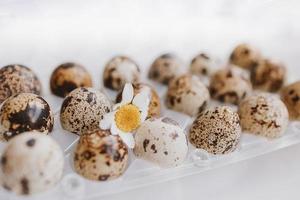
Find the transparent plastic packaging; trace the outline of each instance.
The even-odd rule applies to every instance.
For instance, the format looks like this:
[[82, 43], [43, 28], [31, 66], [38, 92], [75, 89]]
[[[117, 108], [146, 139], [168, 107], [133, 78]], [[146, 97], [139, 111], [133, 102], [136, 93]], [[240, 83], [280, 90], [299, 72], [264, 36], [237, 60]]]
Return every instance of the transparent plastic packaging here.
[[[142, 68], [143, 82], [149, 82], [146, 78], [147, 70], [151, 63], [158, 54], [168, 51], [175, 52], [181, 57], [185, 58], [184, 63], [187, 67], [192, 57], [204, 48], [216, 57], [219, 65], [226, 63], [229, 54], [235, 44], [245, 40], [257, 46], [268, 55], [283, 60], [289, 68], [289, 82], [299, 79], [298, 67], [298, 55], [294, 52], [299, 52], [299, 47], [295, 42], [300, 32], [300, 28], [295, 20], [296, 13], [289, 9], [283, 1], [273, 1], [273, 5], [265, 1], [246, 1], [242, 4], [237, 1], [203, 1], [202, 11], [198, 13], [192, 12], [196, 1], [190, 0], [172, 5], [175, 10], [176, 4], [180, 6], [190, 4], [171, 27], [181, 27], [171, 34], [166, 28], [166, 24], [173, 15], [160, 19], [152, 18], [152, 12], [146, 11], [157, 7], [169, 8], [170, 4], [164, 3], [152, 7], [149, 3], [140, 4], [140, 10], [148, 16], [133, 24], [119, 25], [129, 19], [138, 17], [133, 14], [123, 19], [117, 19], [108, 13], [113, 10], [114, 6], [106, 6], [103, 12], [112, 18], [105, 18], [92, 10], [90, 14], [94, 21], [85, 21], [85, 15], [79, 15], [80, 25], [94, 27], [95, 23], [101, 23], [101, 30], [96, 30], [83, 32], [76, 27], [66, 24], [58, 28], [52, 24], [64, 23], [70, 20], [59, 3], [51, 5], [55, 8], [45, 14], [47, 4], [37, 3], [39, 10], [38, 14], [30, 13], [30, 6], [11, 3], [0, 3], [0, 26], [5, 27], [0, 34], [0, 62], [1, 66], [15, 62], [27, 65], [35, 71], [43, 82], [44, 90], [43, 96], [50, 105], [55, 113], [55, 126], [51, 135], [61, 146], [65, 154], [65, 163], [64, 176], [56, 187], [44, 193], [31, 196], [25, 199], [71, 199], [85, 197], [91, 198], [104, 196], [182, 177], [196, 174], [255, 157], [293, 145], [300, 143], [300, 122], [290, 122], [285, 134], [281, 137], [273, 140], [249, 134], [243, 134], [239, 147], [235, 152], [225, 155], [213, 155], [189, 145], [189, 152], [185, 162], [181, 165], [174, 168], [162, 169], [146, 161], [134, 158], [132, 154], [130, 155], [131, 161], [124, 175], [115, 180], [103, 182], [90, 181], [76, 174], [72, 165], [73, 157], [72, 153], [78, 139], [76, 135], [63, 130], [60, 126], [59, 111], [63, 99], [56, 97], [49, 92], [49, 77], [54, 67], [65, 61], [77, 61], [87, 67], [88, 71], [92, 74], [95, 88], [102, 88], [102, 73], [105, 62], [115, 55], [120, 53], [132, 56]], [[179, 123], [187, 131], [194, 120], [186, 115], [162, 107], [162, 116], [170, 117]], [[0, 188], [0, 199], [24, 199]], [[163, 104], [167, 87], [150, 82], [158, 92]], [[114, 35], [116, 20], [121, 29], [120, 36]], [[55, 27], [57, 32], [61, 31], [61, 37], [53, 34], [53, 38], [49, 38], [49, 34], [55, 33], [50, 25]], [[102, 90], [113, 100], [116, 94], [108, 90]], [[274, 16], [287, 16], [279, 21], [274, 22]], [[17, 37], [20, 30], [22, 30], [25, 38]], [[5, 143], [0, 143], [0, 153], [5, 146]], [[75, 33], [77, 31], [77, 35], [72, 38], [69, 33]], [[194, 24], [200, 24], [200, 28], [196, 29]], [[45, 22], [44, 30], [39, 27]], [[256, 13], [256, 19], [253, 18], [252, 13]], [[144, 19], [150, 23], [142, 24]], [[11, 12], [9, 8], [13, 8], [15, 12]], [[81, 6], [76, 3], [77, 9]], [[211, 106], [219, 103], [213, 102]], [[39, 34], [33, 34], [36, 30]], [[261, 18], [257, 22], [257, 17]], [[137, 24], [141, 27], [136, 28]]]

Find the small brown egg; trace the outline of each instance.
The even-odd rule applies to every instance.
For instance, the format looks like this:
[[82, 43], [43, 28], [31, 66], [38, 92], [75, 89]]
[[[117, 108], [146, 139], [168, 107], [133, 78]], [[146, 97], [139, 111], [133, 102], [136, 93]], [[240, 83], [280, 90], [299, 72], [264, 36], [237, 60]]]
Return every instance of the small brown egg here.
[[300, 81], [296, 81], [298, 82], [293, 83], [282, 88], [281, 93], [281, 98], [285, 104], [288, 109], [290, 119], [295, 120], [300, 120]]
[[190, 64], [190, 71], [192, 74], [200, 77], [207, 76], [211, 75], [212, 72], [215, 64], [213, 60], [206, 54], [204, 53], [202, 53], [193, 58]]
[[219, 70], [211, 77], [210, 84], [210, 93], [212, 98], [220, 101], [226, 103], [238, 104], [241, 100], [248, 96], [252, 91], [252, 87], [249, 78], [249, 74], [241, 69], [236, 67], [230, 66]]
[[35, 94], [29, 93], [21, 93], [10, 97], [3, 103], [0, 112], [0, 140], [6, 141], [19, 134], [30, 131], [37, 131], [42, 133], [47, 134], [52, 131], [54, 122], [53, 114], [47, 102], [41, 97]]
[[281, 63], [277, 61], [266, 59], [264, 59], [259, 62], [251, 71], [251, 81], [254, 89], [257, 89], [270, 92], [277, 92], [283, 85], [285, 81], [286, 77], [286, 67]]
[[176, 111], [184, 113], [191, 116], [194, 116], [206, 109], [206, 107], [210, 98], [209, 92], [207, 88], [198, 78], [198, 77], [187, 74], [185, 74], [175, 78], [170, 81], [166, 98], [166, 105], [167, 107]]
[[106, 64], [104, 71], [103, 76], [103, 78], [104, 86], [113, 90], [120, 90], [127, 83], [131, 83], [138, 82], [140, 78], [140, 70], [137, 64], [131, 59], [125, 56], [117, 56], [113, 58]]
[[[139, 93], [144, 89], [142, 88], [147, 88], [151, 89], [151, 98], [148, 111], [148, 118], [151, 117], [156, 117], [160, 116], [160, 99], [157, 93], [154, 89], [154, 88], [147, 84], [141, 83], [135, 83], [133, 84], [134, 92], [134, 96]], [[122, 91], [120, 91], [117, 96], [116, 99], [116, 103], [117, 103], [121, 102], [122, 98]]]
[[232, 152], [236, 149], [239, 143], [241, 135], [241, 129], [240, 122], [238, 114], [228, 107], [226, 105], [221, 107], [217, 107], [213, 109], [210, 109], [197, 116], [197, 117], [194, 121], [190, 130], [189, 139], [192, 145], [193, 145], [197, 148], [203, 149], [210, 153], [217, 154], [224, 154]]
[[66, 63], [59, 65], [53, 72], [50, 79], [50, 86], [52, 93], [56, 95], [61, 97], [65, 97], [67, 95], [73, 90], [79, 87], [92, 87], [92, 80], [90, 75], [84, 67], [78, 64], [74, 63]]
[[78, 88], [69, 93], [65, 98], [62, 104], [60, 114], [60, 119], [62, 128], [66, 130], [79, 135], [83, 132], [89, 130], [95, 129], [95, 128], [99, 127], [99, 123], [105, 113], [110, 112], [111, 108], [111, 104], [107, 97], [102, 93], [92, 88], [87, 88], [81, 87], [83, 88]]
[[251, 69], [257, 65], [261, 58], [261, 55], [259, 51], [253, 47], [248, 44], [242, 43], [244, 44], [240, 44], [237, 46], [235, 48], [231, 54], [229, 60], [230, 63], [238, 66], [242, 68], [251, 70]]
[[149, 78], [157, 82], [167, 85], [171, 79], [179, 75], [183, 72], [183, 68], [179, 60], [175, 55], [171, 54], [163, 54], [155, 60], [150, 68], [148, 75]]
[[127, 167], [128, 163], [128, 150], [126, 146], [118, 135], [111, 135], [110, 131], [106, 130], [96, 129], [92, 131], [88, 131], [81, 135], [78, 143], [74, 153], [74, 164], [76, 172], [86, 178], [92, 180], [103, 181], [115, 179], [120, 176], [124, 173]]
[[1, 68], [0, 71], [0, 102], [1, 104], [4, 100], [13, 95], [21, 93], [32, 93], [40, 95], [39, 94], [41, 93], [42, 87], [40, 82], [36, 75], [32, 70], [25, 66], [21, 65], [8, 65], [6, 66]]

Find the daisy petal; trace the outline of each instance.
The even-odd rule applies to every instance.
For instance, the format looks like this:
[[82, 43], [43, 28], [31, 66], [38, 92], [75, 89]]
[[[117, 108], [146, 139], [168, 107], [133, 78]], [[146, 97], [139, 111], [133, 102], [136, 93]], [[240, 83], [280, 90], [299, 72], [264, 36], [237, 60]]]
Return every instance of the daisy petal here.
[[144, 122], [148, 115], [148, 111], [149, 107], [148, 108], [149, 102], [147, 103], [146, 101], [145, 105], [142, 106], [144, 107], [140, 107], [141, 115], [141, 122]]
[[103, 117], [102, 121], [101, 119], [99, 125], [101, 129], [105, 130], [110, 129], [112, 123], [114, 119], [114, 112], [109, 112], [111, 113], [106, 113]]
[[133, 87], [131, 83], [126, 83], [123, 89], [122, 94], [122, 98], [121, 105], [127, 104], [131, 102], [133, 98], [134, 92], [134, 91]]
[[135, 141], [132, 133], [130, 133], [120, 132], [119, 135], [123, 141], [128, 147], [132, 149], [132, 147], [133, 149], [135, 145]]
[[121, 133], [119, 132], [123, 132], [122, 131], [118, 129], [115, 123], [115, 121], [113, 121], [111, 127], [111, 129], [110, 130], [112, 135], [118, 135]]
[[148, 108], [150, 96], [150, 92], [149, 88], [145, 89], [147, 88], [144, 89], [139, 93], [135, 96], [132, 102], [134, 105], [140, 108], [145, 107], [143, 106], [147, 106]]

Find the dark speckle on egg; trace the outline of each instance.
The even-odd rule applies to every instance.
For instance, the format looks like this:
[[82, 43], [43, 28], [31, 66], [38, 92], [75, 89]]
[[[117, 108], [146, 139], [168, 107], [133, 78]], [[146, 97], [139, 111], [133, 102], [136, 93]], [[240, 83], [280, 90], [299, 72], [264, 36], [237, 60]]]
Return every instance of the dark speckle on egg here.
[[2, 67], [0, 70], [0, 102], [1, 104], [4, 100], [13, 95], [21, 93], [29, 93], [40, 94], [42, 89], [41, 84], [39, 80], [32, 70], [25, 66], [21, 65], [7, 65], [9, 66]]
[[50, 107], [46, 101], [41, 97], [37, 95], [30, 93], [23, 93], [12, 96], [6, 100], [1, 108], [0, 121], [1, 126], [0, 133], [0, 138], [6, 141], [15, 136], [21, 133], [35, 130], [47, 134], [52, 131], [54, 122], [53, 115], [51, 111]]

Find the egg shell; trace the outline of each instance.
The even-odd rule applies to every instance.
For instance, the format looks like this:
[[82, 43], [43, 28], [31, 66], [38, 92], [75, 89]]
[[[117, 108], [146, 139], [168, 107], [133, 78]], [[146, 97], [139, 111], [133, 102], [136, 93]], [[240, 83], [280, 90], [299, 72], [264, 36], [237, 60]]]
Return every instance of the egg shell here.
[[80, 87], [92, 87], [92, 80], [90, 75], [85, 68], [81, 65], [74, 63], [66, 63], [59, 65], [53, 72], [50, 79], [50, 86], [51, 92], [57, 96], [61, 97], [65, 97], [67, 95], [73, 90]]
[[188, 74], [185, 74], [177, 77], [170, 81], [166, 98], [166, 105], [167, 107], [176, 111], [184, 113], [191, 116], [194, 116], [203, 111], [206, 107], [210, 99], [210, 95], [208, 90], [206, 86], [196, 77]]
[[38, 193], [48, 190], [58, 183], [63, 173], [64, 159], [62, 150], [56, 142], [49, 136], [34, 132], [28, 132], [17, 136], [10, 140], [4, 150], [1, 159], [2, 181], [3, 187], [18, 194], [26, 195]]
[[[134, 83], [133, 85], [132, 83], [134, 90], [134, 96], [139, 93], [145, 88], [149, 88], [151, 91], [151, 99], [149, 104], [148, 115], [147, 117], [156, 117], [160, 116], [160, 99], [157, 93], [154, 89], [154, 88], [147, 84], [141, 83]], [[122, 99], [122, 91], [120, 91], [117, 96], [116, 99], [116, 103], [120, 103]]]
[[47, 134], [51, 132], [53, 128], [54, 122], [53, 114], [51, 110], [49, 105], [42, 97], [32, 93], [21, 93], [10, 97], [3, 103], [0, 112], [0, 138], [2, 141], [6, 141], [19, 134], [26, 132], [35, 130], [42, 133]]
[[233, 66], [229, 66], [215, 72], [212, 76], [210, 82], [209, 90], [212, 98], [221, 101], [219, 102], [229, 103], [237, 105], [240, 101], [252, 93], [252, 87], [249, 79], [249, 75], [248, 72], [239, 69], [239, 68]]
[[201, 77], [205, 76], [209, 76], [211, 75], [215, 64], [213, 60], [206, 54], [204, 53], [200, 53], [199, 55], [195, 56], [192, 60], [190, 64], [190, 72], [194, 75]]
[[155, 60], [151, 66], [148, 74], [148, 78], [157, 82], [167, 85], [171, 79], [179, 75], [185, 71], [181, 65], [181, 61], [174, 55], [172, 54], [164, 54], [155, 59]]
[[276, 96], [266, 93], [258, 93], [245, 99], [241, 102], [238, 109], [238, 113], [240, 117], [242, 127], [244, 131], [254, 134], [264, 136], [270, 138], [275, 138], [281, 136], [285, 131], [287, 127], [289, 117], [287, 109], [283, 102]]
[[137, 64], [131, 59], [125, 56], [117, 56], [113, 58], [106, 64], [103, 75], [103, 80], [104, 86], [113, 90], [120, 90], [127, 83], [131, 83], [138, 82], [140, 78], [140, 70]]
[[60, 119], [62, 128], [66, 130], [79, 135], [83, 132], [89, 130], [99, 127], [99, 123], [105, 113], [111, 112], [111, 104], [107, 97], [102, 93], [92, 88], [86, 88], [82, 87], [74, 90], [66, 96], [62, 104], [60, 112]]
[[259, 62], [251, 71], [251, 81], [254, 89], [258, 89], [264, 91], [272, 92], [276, 92], [284, 85], [286, 77], [286, 67], [281, 63], [277, 61], [268, 59], [264, 59]]
[[192, 125], [190, 129], [189, 138], [191, 144], [198, 148], [203, 149], [210, 153], [215, 154], [226, 154], [234, 151], [237, 147], [239, 143], [241, 134], [241, 128], [238, 114], [225, 105], [220, 107], [216, 107], [205, 112], [197, 116]]
[[291, 84], [284, 87], [281, 91], [281, 98], [282, 100], [285, 104], [288, 110], [289, 114], [289, 118], [293, 120], [300, 120], [300, 81], [298, 81], [296, 82]]
[[86, 178], [92, 180], [102, 181], [111, 180], [116, 178], [122, 175], [125, 171], [127, 167], [128, 163], [128, 150], [126, 146], [118, 135], [111, 135], [110, 131], [106, 130], [96, 129], [92, 131], [88, 131], [81, 135], [74, 154], [74, 164], [76, 172]]
[[138, 157], [145, 160], [149, 161], [159, 166], [164, 168], [173, 167], [177, 166], [184, 162], [187, 155], [188, 150], [188, 146], [186, 136], [184, 130], [178, 126], [178, 125], [168, 118], [162, 118], [158, 119], [150, 118], [142, 123], [135, 133], [135, 141], [134, 154]]
[[28, 93], [41, 94], [42, 87], [40, 82], [38, 78], [32, 70], [25, 66], [21, 65], [8, 65], [6, 66], [1, 68], [0, 71], [0, 102], [1, 104], [4, 100], [13, 95], [21, 93]]
[[261, 59], [262, 57], [260, 52], [254, 47], [248, 44], [244, 43], [242, 43], [235, 47], [235, 48], [231, 54], [229, 60], [230, 63], [245, 69], [251, 70], [252, 68], [256, 66]]

